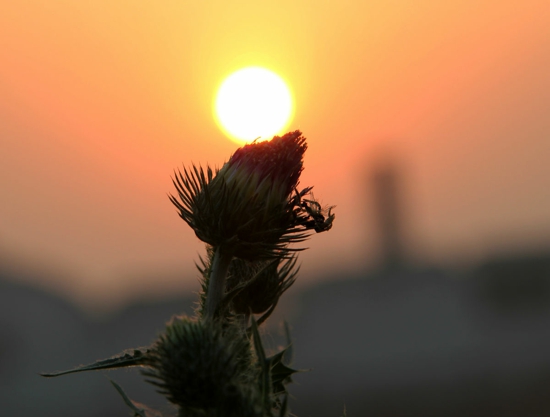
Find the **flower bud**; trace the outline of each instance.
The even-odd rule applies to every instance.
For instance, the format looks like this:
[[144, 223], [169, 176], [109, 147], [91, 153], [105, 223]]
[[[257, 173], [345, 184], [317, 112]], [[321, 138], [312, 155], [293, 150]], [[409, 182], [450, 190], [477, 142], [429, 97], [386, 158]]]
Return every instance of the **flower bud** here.
[[[174, 184], [178, 192], [178, 198], [170, 196], [171, 200], [179, 210], [181, 216], [194, 230], [198, 238], [214, 247], [221, 247], [223, 251], [239, 258], [250, 260], [269, 259], [279, 257], [289, 243], [302, 241], [307, 238], [309, 230], [323, 231], [319, 228], [319, 216], [315, 219], [307, 212], [308, 200], [302, 201], [302, 197], [309, 192], [310, 187], [300, 192], [296, 190], [303, 167], [303, 156], [307, 148], [306, 141], [299, 131], [288, 133], [281, 137], [276, 136], [270, 141], [254, 142], [238, 149], [221, 169], [213, 173], [211, 169], [195, 168], [176, 173]], [[329, 212], [330, 222], [334, 216]]]
[[238, 314], [260, 314], [275, 306], [283, 293], [294, 283], [298, 268], [295, 268], [296, 258], [294, 257], [286, 260], [278, 259], [272, 261], [250, 262], [233, 258], [229, 271], [228, 290], [231, 291], [235, 289], [238, 291], [235, 296], [231, 300], [234, 312]]

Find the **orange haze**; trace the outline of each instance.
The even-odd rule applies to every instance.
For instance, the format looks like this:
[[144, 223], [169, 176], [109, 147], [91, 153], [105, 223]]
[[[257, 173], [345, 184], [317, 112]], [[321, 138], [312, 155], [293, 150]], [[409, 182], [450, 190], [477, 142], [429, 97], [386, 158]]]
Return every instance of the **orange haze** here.
[[377, 242], [367, 180], [373, 163], [379, 154], [390, 153], [402, 163], [407, 241], [411, 258], [440, 264], [470, 262], [491, 250], [515, 250], [530, 245], [548, 244], [550, 237], [550, 4], [549, 0], [359, 1], [162, 1], [124, 0], [68, 1], [0, 1], [0, 260], [48, 273], [52, 286], [100, 309], [138, 295], [197, 288], [193, 263], [203, 246], [178, 216], [165, 195], [172, 190], [170, 175], [181, 163], [222, 164], [236, 148], [215, 126], [211, 106], [216, 87], [227, 74], [245, 65], [262, 65], [280, 74], [292, 85], [297, 110], [291, 129], [301, 129], [309, 140], [302, 185], [315, 185], [315, 195], [327, 204], [337, 204], [335, 228], [329, 233], [312, 237], [303, 256], [302, 283], [325, 278], [329, 271], [358, 269], [375, 262]]

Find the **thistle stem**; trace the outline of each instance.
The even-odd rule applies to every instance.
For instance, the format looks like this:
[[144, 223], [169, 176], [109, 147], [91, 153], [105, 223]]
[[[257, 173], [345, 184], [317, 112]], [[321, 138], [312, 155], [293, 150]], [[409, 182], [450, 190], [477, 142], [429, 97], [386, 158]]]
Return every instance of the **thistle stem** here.
[[213, 319], [225, 293], [225, 288], [226, 278], [233, 255], [222, 250], [221, 247], [217, 247], [214, 254], [209, 280], [205, 305], [205, 314], [204, 316], [206, 320]]

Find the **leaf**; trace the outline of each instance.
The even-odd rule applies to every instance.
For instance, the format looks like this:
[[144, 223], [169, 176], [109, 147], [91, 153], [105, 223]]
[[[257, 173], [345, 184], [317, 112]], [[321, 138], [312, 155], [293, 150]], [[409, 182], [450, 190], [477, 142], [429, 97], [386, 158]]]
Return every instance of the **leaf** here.
[[270, 357], [266, 357], [264, 349], [259, 334], [257, 322], [252, 318], [251, 328], [255, 350], [261, 367], [262, 379], [262, 392], [266, 393], [267, 389], [271, 384], [272, 393], [276, 395], [281, 394], [287, 394], [285, 385], [291, 382], [291, 375], [298, 372], [302, 372], [302, 370], [296, 370], [286, 366], [283, 362], [284, 358], [291, 352], [291, 345]]
[[270, 394], [270, 373], [269, 364], [266, 358], [265, 351], [262, 344], [258, 329], [258, 326], [254, 318], [255, 317], [251, 317], [251, 329], [255, 351], [258, 358], [258, 361], [261, 368], [260, 381], [260, 388], [262, 397], [265, 405], [269, 407], [271, 403]]
[[161, 413], [146, 406], [140, 403], [131, 400], [120, 386], [113, 380], [109, 379], [111, 383], [122, 397], [127, 406], [134, 412], [134, 417], [162, 417]]
[[253, 318], [255, 317], [251, 317], [251, 328], [253, 339], [255, 351], [258, 357], [260, 364], [261, 362], [262, 369], [267, 369], [265, 365], [266, 360], [265, 351], [262, 344], [258, 329], [257, 321]]
[[134, 349], [132, 354], [126, 353], [107, 359], [97, 361], [94, 363], [73, 368], [69, 370], [51, 373], [41, 373], [40, 375], [44, 377], [55, 377], [68, 374], [87, 371], [91, 371], [109, 369], [113, 369], [125, 367], [137, 366], [144, 365], [147, 351], [143, 351], [136, 349]]
[[296, 370], [289, 367], [284, 364], [283, 360], [287, 351], [291, 347], [288, 347], [274, 355], [266, 359], [266, 361], [270, 370], [273, 393], [276, 394], [287, 393], [285, 385], [291, 382], [291, 375], [298, 372], [301, 372], [301, 370]]

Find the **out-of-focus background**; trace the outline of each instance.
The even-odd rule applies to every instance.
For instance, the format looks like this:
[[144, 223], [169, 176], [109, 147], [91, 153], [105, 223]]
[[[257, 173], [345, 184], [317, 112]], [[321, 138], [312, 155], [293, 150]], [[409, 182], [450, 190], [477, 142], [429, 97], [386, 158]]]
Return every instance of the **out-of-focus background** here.
[[[324, 203], [337, 206], [334, 229], [311, 238], [303, 255], [300, 280], [285, 296], [264, 337], [276, 349], [281, 342], [279, 324], [284, 318], [291, 324], [296, 367], [312, 370], [294, 378], [292, 410], [300, 416], [360, 415], [400, 416], [409, 415], [547, 415], [550, 411], [550, 149], [550, 4], [546, 1], [436, 1], [196, 2], [184, 1], [0, 2], [0, 402], [3, 415], [127, 416], [125, 406], [102, 373], [43, 380], [36, 373], [68, 368], [151, 343], [171, 315], [191, 311], [199, 281], [193, 265], [204, 248], [167, 200], [172, 169], [193, 163], [221, 165], [237, 147], [216, 128], [211, 104], [218, 85], [230, 72], [248, 65], [263, 65], [284, 76], [294, 92], [296, 113], [290, 129], [300, 128], [309, 139], [301, 185], [315, 185], [315, 195]], [[168, 408], [134, 370], [108, 373], [138, 401]]]

